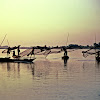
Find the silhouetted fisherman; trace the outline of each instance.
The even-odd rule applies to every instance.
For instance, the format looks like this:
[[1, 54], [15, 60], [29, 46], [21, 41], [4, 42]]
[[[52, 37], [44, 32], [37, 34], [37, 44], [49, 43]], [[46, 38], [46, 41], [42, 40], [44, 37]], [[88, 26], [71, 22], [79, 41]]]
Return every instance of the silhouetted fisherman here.
[[66, 66], [67, 62], [67, 61], [69, 58], [67, 55], [67, 51], [65, 47], [62, 48], [62, 49], [64, 52], [64, 56], [62, 58], [64, 61], [64, 66]]
[[65, 47], [63, 47], [64, 52], [64, 56], [67, 56], [67, 51]]
[[15, 54], [15, 51], [13, 51], [13, 56], [17, 56]]

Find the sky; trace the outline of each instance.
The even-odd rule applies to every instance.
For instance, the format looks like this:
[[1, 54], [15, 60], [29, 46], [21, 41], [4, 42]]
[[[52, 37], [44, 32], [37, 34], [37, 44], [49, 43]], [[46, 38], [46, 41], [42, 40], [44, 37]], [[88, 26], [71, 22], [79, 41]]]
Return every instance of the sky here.
[[[96, 35], [96, 41], [99, 42], [100, 40], [100, 0], [0, 0], [0, 41], [1, 43], [4, 37], [6, 33], [7, 34], [6, 38], [3, 44], [1, 45], [8, 45], [9, 41], [9, 45], [13, 46], [17, 45], [28, 46], [35, 46], [39, 45], [44, 46], [44, 45], [51, 46], [59, 46], [69, 44], [92, 45], [95, 41], [95, 33]], [[67, 41], [67, 37], [68, 39], [68, 43], [66, 43]], [[69, 38], [68, 36], [69, 33]]]

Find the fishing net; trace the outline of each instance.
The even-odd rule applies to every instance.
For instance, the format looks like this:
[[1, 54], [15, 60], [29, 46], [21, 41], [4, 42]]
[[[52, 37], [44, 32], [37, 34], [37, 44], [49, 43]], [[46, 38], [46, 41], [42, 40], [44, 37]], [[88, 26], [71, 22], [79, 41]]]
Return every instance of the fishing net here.
[[33, 49], [26, 49], [26, 50], [20, 53], [19, 56], [22, 57], [23, 57], [29, 54], [32, 50]]
[[[26, 56], [33, 55], [37, 55], [42, 52], [44, 51], [39, 49], [33, 49], [35, 50], [31, 49], [26, 49], [26, 50], [20, 53], [19, 56], [23, 57]], [[33, 51], [32, 52], [32, 50], [33, 50]]]
[[[45, 49], [45, 50], [35, 53], [35, 55], [43, 55], [47, 56], [48, 54], [52, 54], [56, 53], [54, 54], [62, 52], [60, 49]], [[37, 50], [36, 49], [36, 51], [37, 51]]]
[[84, 58], [85, 56], [85, 58], [90, 55], [95, 55], [97, 51], [98, 50], [92, 49], [90, 49], [86, 51], [82, 51], [83, 55]]

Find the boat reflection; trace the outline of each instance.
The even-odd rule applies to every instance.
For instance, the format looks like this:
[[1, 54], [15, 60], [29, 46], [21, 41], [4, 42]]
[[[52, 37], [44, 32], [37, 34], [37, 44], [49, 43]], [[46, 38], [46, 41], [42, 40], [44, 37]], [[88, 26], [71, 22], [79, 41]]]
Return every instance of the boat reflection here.
[[65, 59], [64, 60], [64, 67], [68, 66], [67, 65], [67, 61], [69, 60]]
[[95, 65], [97, 69], [98, 68], [99, 70], [100, 66], [100, 62], [96, 61]]
[[0, 68], [6, 75], [7, 73], [7, 77], [10, 77], [15, 76], [13, 77], [17, 78], [15, 77], [20, 78], [22, 73], [26, 72], [28, 68], [28, 71], [30, 68], [33, 76], [34, 74], [34, 63], [16, 63], [6, 62], [2, 62], [4, 63], [0, 63]]
[[24, 74], [28, 76], [28, 74], [30, 78], [32, 76], [34, 80], [34, 76], [36, 80], [37, 79], [41, 77], [47, 78], [45, 77], [48, 76], [50, 71], [51, 71], [50, 68], [50, 62], [46, 60], [42, 61], [39, 61], [36, 63], [16, 63], [6, 62], [0, 63], [0, 69], [3, 70], [3, 71], [6, 75], [8, 77], [12, 77], [17, 78], [15, 77], [19, 78], [24, 77], [21, 75], [25, 75]]

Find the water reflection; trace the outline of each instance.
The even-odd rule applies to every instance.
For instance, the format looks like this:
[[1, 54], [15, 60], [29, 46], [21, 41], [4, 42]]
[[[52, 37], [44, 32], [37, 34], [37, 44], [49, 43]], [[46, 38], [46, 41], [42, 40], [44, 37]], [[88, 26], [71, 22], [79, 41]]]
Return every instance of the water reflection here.
[[64, 60], [64, 65], [66, 68], [67, 65], [67, 61], [69, 60], [65, 59]]
[[11, 70], [10, 65], [11, 64], [7, 63], [7, 71], [10, 71]]
[[49, 64], [51, 64], [49, 60], [46, 60], [42, 61], [38, 61], [38, 63], [8, 63], [10, 62], [4, 63], [0, 63], [0, 65], [1, 69], [0, 67], [1, 71], [3, 68], [3, 72], [6, 72], [6, 69], [7, 71], [6, 75], [7, 73], [7, 77], [12, 77], [13, 75], [16, 79], [17, 76], [17, 78], [21, 78], [23, 73], [25, 72], [27, 74], [32, 75], [33, 79], [34, 79], [35, 76], [35, 79], [43, 77], [46, 78], [49, 74], [51, 70], [50, 67], [51, 65]]
[[35, 73], [35, 66], [32, 65], [34, 64], [31, 64], [32, 73], [33, 77]]
[[[29, 71], [31, 69], [32, 74], [34, 77], [34, 63], [27, 63], [29, 64], [25, 63], [12, 63], [8, 62], [6, 63], [5, 61], [4, 63], [0, 63], [0, 68], [2, 71], [3, 72], [7, 74], [7, 78], [8, 77], [12, 77], [13, 75], [16, 79], [16, 77], [19, 78], [21, 77], [21, 73], [22, 73], [28, 69]], [[26, 70], [26, 68], [27, 68], [27, 69]], [[6, 72], [7, 70], [7, 73]]]
[[68, 61], [67, 59], [63, 59], [64, 65], [64, 71], [68, 70], [67, 69]]
[[35, 63], [35, 67], [34, 71], [35, 69], [34, 77], [38, 79], [43, 78], [45, 78], [46, 79], [48, 75], [49, 75], [51, 70], [51, 66], [52, 66], [50, 61], [46, 59], [45, 60], [39, 61]]
[[[68, 61], [64, 60], [61, 60], [61, 57], [60, 59], [46, 60], [48, 59], [36, 60], [33, 64], [17, 63], [0, 63], [0, 98], [3, 100], [11, 100], [12, 96], [14, 100], [22, 100], [20, 99], [27, 100], [33, 100], [34, 97], [37, 100], [68, 100], [66, 99], [71, 100], [99, 100], [100, 98], [100, 96], [98, 96], [100, 93], [100, 64], [95, 62], [94, 60], [90, 61], [91, 60], [88, 61], [73, 59], [70, 58]], [[81, 58], [76, 57], [79, 59]]]
[[[57, 77], [55, 78], [59, 78], [58, 76], [63, 73], [65, 76], [64, 71], [65, 73], [67, 69], [67, 73], [65, 74], [70, 73], [74, 74], [73, 75], [77, 73], [80, 73], [81, 70], [81, 75], [83, 71], [84, 72], [86, 73], [91, 70], [92, 71], [97, 70], [99, 69], [100, 71], [100, 63], [98, 62], [89, 61], [85, 61], [79, 62], [81, 61], [75, 62], [77, 61], [72, 61], [72, 62], [65, 59], [64, 61], [63, 59], [63, 64], [60, 63], [62, 62], [56, 61], [52, 61], [54, 62], [47, 60], [39, 61], [35, 63], [24, 64], [24, 63], [0, 63], [0, 66], [4, 73], [5, 72], [6, 72], [7, 69], [7, 77], [9, 77], [14, 76], [18, 78], [22, 77], [22, 74], [25, 72], [32, 75], [33, 79], [35, 78], [36, 80], [36, 78], [40, 79], [41, 78], [45, 78], [45, 79], [49, 77], [51, 75], [55, 76], [53, 77], [51, 78]], [[63, 71], [61, 74], [61, 70]]]
[[31, 73], [34, 78], [35, 72], [35, 64], [33, 63], [29, 63], [31, 64], [27, 64], [27, 68]]
[[96, 66], [99, 70], [100, 66], [100, 62], [96, 61]]

